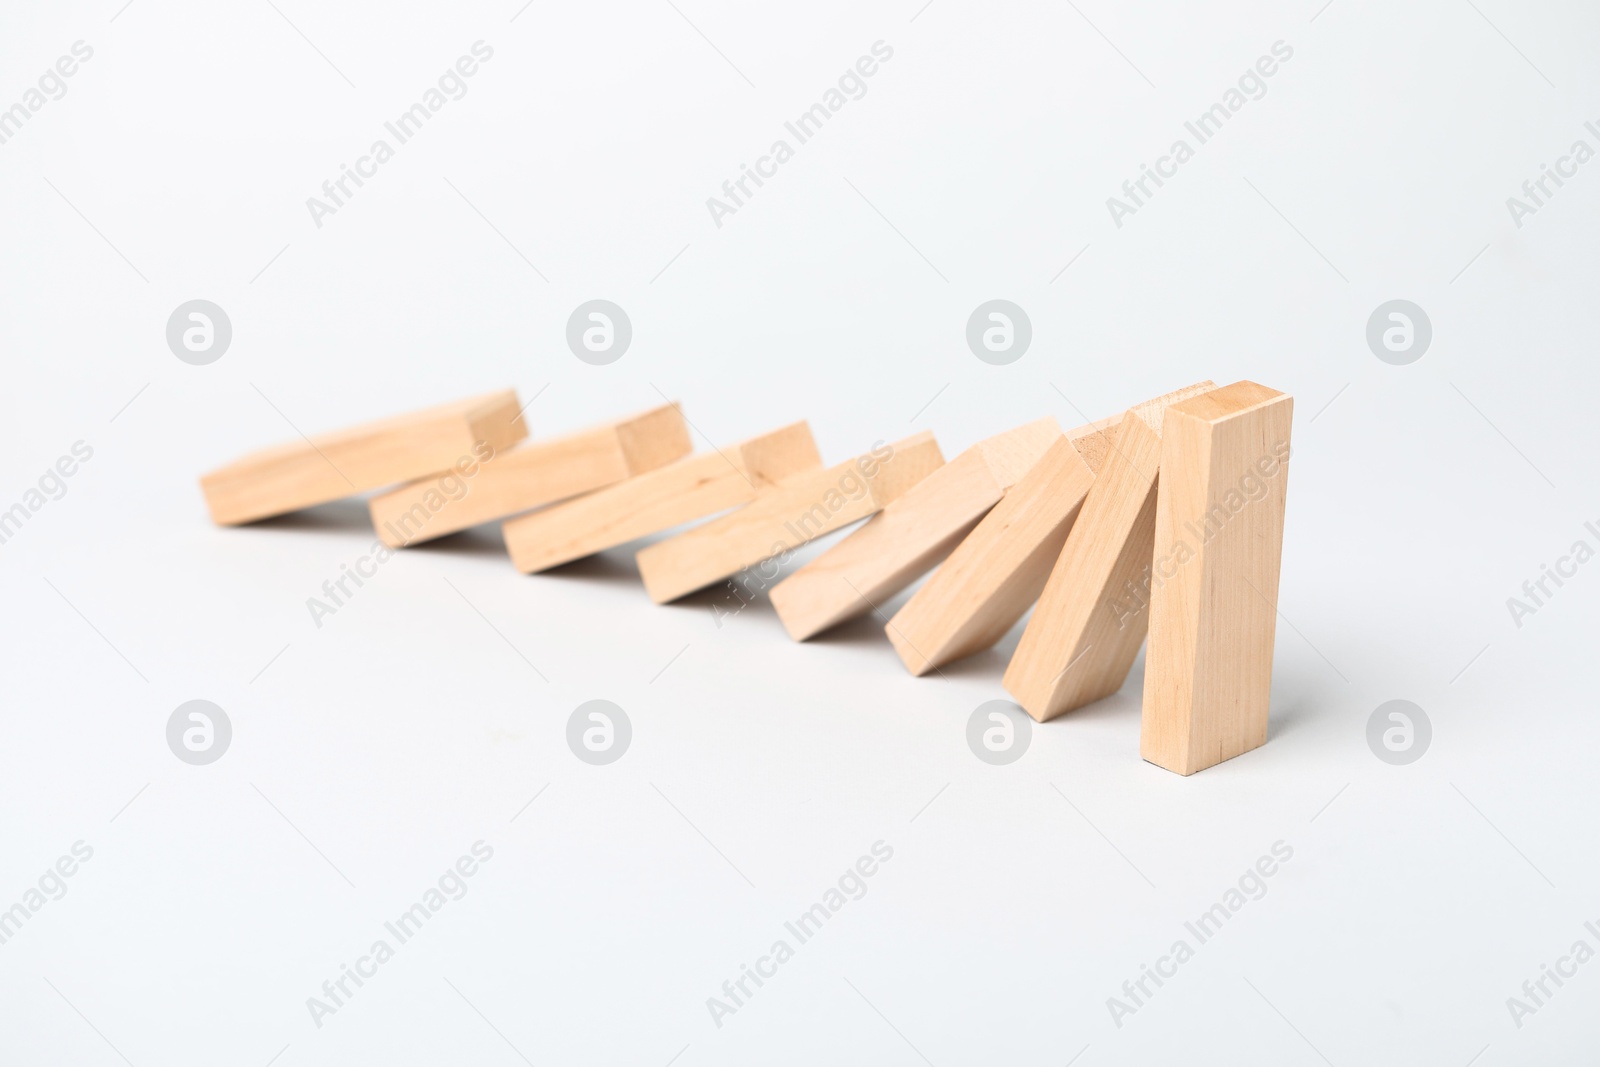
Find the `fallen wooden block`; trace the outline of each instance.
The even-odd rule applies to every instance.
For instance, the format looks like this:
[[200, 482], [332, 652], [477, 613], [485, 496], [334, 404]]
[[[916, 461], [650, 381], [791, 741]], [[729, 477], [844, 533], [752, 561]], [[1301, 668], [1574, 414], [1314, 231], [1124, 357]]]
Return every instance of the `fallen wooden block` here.
[[776, 487], [758, 492], [754, 500], [736, 511], [642, 550], [636, 558], [648, 593], [655, 602], [664, 603], [728, 577], [749, 566], [786, 553], [804, 543], [873, 514], [898, 498], [944, 461], [932, 434], [924, 432], [883, 447], [838, 466], [793, 476]]
[[1214, 389], [1209, 380], [1138, 405], [1125, 413], [1105, 462], [1055, 563], [1003, 679], [1003, 686], [1033, 718], [1041, 722], [1119, 690], [1143, 642], [1148, 621], [1142, 600], [1131, 600], [1129, 592], [1151, 562], [1157, 481], [1162, 455], [1160, 425], [1170, 405]]
[[823, 467], [808, 424], [802, 421], [712, 453], [690, 457], [565, 502], [504, 522], [502, 530], [513, 565], [523, 573], [534, 573], [746, 503], [787, 478]]
[[1096, 473], [1088, 460], [1105, 454], [1105, 437], [1115, 422], [1107, 421], [1073, 430], [1057, 440], [954, 549], [945, 562], [887, 623], [886, 633], [908, 670], [917, 675], [992, 646], [1019, 620], [1036, 598]]
[[1150, 623], [1141, 732], [1141, 756], [1152, 763], [1187, 776], [1259, 746], [1266, 741], [1292, 417], [1292, 397], [1255, 383], [1243, 381], [1170, 407], [1165, 415], [1150, 602]]
[[947, 556], [1001, 498], [1063, 435], [1054, 418], [1047, 417], [981, 441], [935, 471], [848, 536], [777, 584], [770, 593], [771, 603], [792, 639], [802, 641], [839, 623], [872, 611], [885, 599], [905, 588]]
[[526, 436], [515, 391], [505, 390], [380, 420], [255, 452], [202, 476], [200, 483], [213, 521], [220, 525], [237, 525], [291, 512], [445, 470], [462, 460], [475, 458], [477, 448], [504, 449]]
[[377, 496], [370, 501], [370, 514], [380, 539], [392, 549], [412, 545], [571, 497], [659, 467], [688, 453], [692, 446], [678, 405], [668, 404], [630, 418], [494, 454], [478, 462], [464, 463], [442, 475], [421, 479]]

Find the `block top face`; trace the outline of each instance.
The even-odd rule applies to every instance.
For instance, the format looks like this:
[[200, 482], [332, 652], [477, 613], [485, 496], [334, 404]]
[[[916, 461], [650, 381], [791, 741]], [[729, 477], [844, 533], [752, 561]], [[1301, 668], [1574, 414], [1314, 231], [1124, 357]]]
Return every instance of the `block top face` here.
[[1172, 405], [1170, 409], [1174, 414], [1213, 424], [1287, 397], [1284, 393], [1248, 380], [1243, 380]]
[[628, 473], [634, 475], [654, 470], [689, 453], [693, 449], [679, 403], [675, 401], [616, 422], [615, 429]]
[[1128, 414], [1138, 418], [1158, 434], [1161, 433], [1164, 413], [1170, 408], [1205, 395], [1216, 390], [1215, 384], [1208, 379], [1200, 382], [1141, 403], [1129, 409]]
[[802, 420], [743, 442], [733, 448], [733, 461], [742, 466], [742, 471], [753, 483], [770, 486], [775, 485], [790, 477], [821, 468], [822, 460], [807, 422]]
[[1009, 489], [1025, 475], [1063, 434], [1055, 418], [1047, 416], [1008, 431], [986, 438], [972, 446], [972, 451], [981, 454], [1001, 489]]
[[[515, 417], [520, 407], [514, 390], [503, 390], [410, 412], [391, 416], [312, 436], [310, 442], [318, 448], [334, 449], [346, 446], [358, 446], [391, 433], [403, 433], [419, 426], [459, 418], [479, 437], [498, 449], [507, 447], [528, 436], [524, 421]], [[225, 476], [239, 469], [253, 472], [261, 466], [282, 459], [296, 459], [304, 453], [307, 442], [300, 440], [259, 449], [208, 473], [205, 477], [214, 478]], [[508, 410], [511, 417], [508, 421], [502, 418]]]

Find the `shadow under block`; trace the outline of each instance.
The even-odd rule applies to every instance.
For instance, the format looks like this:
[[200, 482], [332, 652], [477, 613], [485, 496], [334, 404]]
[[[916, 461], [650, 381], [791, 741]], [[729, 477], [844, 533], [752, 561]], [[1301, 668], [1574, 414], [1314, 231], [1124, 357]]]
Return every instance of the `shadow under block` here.
[[735, 511], [639, 551], [636, 561], [648, 593], [656, 603], [665, 603], [726, 578], [747, 567], [785, 553], [809, 541], [878, 512], [943, 464], [943, 457], [931, 433], [922, 432], [836, 466], [790, 477], [775, 487], [758, 491], [754, 500]]
[[220, 525], [237, 525], [291, 512], [450, 469], [464, 459], [472, 459], [480, 442], [496, 450], [509, 447], [526, 436], [515, 391], [505, 390], [380, 420], [255, 452], [202, 476], [200, 483], [213, 521]]
[[793, 476], [821, 469], [822, 463], [808, 424], [802, 421], [715, 452], [690, 457], [562, 503], [504, 522], [502, 530], [514, 567], [525, 573], [534, 573], [752, 501], [759, 492]]
[[583, 493], [660, 467], [687, 454], [691, 449], [687, 428], [677, 404], [667, 404], [630, 418], [497, 453], [472, 456], [440, 476], [424, 478], [375, 497], [370, 501], [371, 518], [381, 540], [391, 548], [412, 545]]
[[992, 646], [1019, 620], [1036, 598], [1096, 475], [1069, 435], [1055, 442], [1038, 462], [977, 525], [886, 626], [886, 634], [909, 671], [917, 675]]
[[1143, 586], [1152, 556], [1158, 479], [1162, 454], [1160, 427], [1169, 406], [1214, 389], [1209, 380], [1133, 407], [1122, 419], [1113, 444], [1048, 577], [1038, 602], [1003, 678], [1003, 686], [1034, 719], [1041, 722], [1116, 692], [1123, 684], [1145, 638], [1148, 623]]
[[1063, 435], [1054, 418], [1046, 417], [980, 441], [928, 476], [848, 536], [777, 584], [770, 593], [771, 602], [791, 638], [801, 642], [832, 626], [874, 610], [885, 599], [902, 590], [944, 558]]
[[1292, 397], [1245, 380], [1169, 409], [1164, 422], [1162, 470], [1155, 523], [1155, 555], [1141, 732], [1141, 754], [1145, 760], [1186, 776], [1262, 745], [1266, 741], [1292, 417]]

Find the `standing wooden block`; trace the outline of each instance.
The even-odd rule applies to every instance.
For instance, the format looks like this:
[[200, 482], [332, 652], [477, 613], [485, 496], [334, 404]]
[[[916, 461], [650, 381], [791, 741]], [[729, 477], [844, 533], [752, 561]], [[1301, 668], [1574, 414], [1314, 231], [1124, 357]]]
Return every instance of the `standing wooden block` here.
[[534, 573], [752, 501], [759, 492], [793, 476], [823, 467], [808, 425], [803, 421], [721, 450], [684, 459], [574, 499], [504, 522], [502, 529], [513, 564], [523, 573]]
[[1169, 406], [1214, 389], [1209, 380], [1134, 407], [1122, 419], [1113, 446], [1050, 573], [1039, 602], [1002, 680], [1006, 689], [1031, 716], [1041, 722], [1115, 692], [1122, 686], [1143, 642], [1148, 622], [1142, 598], [1129, 599], [1151, 563], [1157, 484], [1162, 456], [1160, 426]]
[[255, 452], [201, 477], [201, 486], [213, 521], [220, 525], [235, 525], [283, 514], [445, 470], [465, 459], [473, 459], [476, 448], [506, 449], [527, 435], [515, 392], [506, 390], [393, 417]]
[[942, 560], [1063, 435], [1054, 418], [1047, 417], [979, 442], [928, 476], [854, 532], [772, 588], [771, 601], [791, 638], [802, 641], [832, 626], [871, 611], [886, 598], [902, 590]]
[[480, 458], [480, 462], [464, 463], [441, 476], [421, 479], [371, 499], [370, 514], [380, 539], [391, 548], [412, 545], [583, 493], [659, 467], [691, 451], [687, 427], [676, 404], [667, 404], [631, 418]]
[[1147, 655], [1141, 738], [1142, 758], [1185, 776], [1260, 746], [1266, 741], [1292, 417], [1292, 397], [1255, 383], [1243, 381], [1169, 408], [1165, 418], [1150, 607], [1150, 643]]
[[804, 543], [880, 511], [944, 463], [933, 434], [924, 432], [872, 451], [839, 466], [791, 477], [776, 487], [758, 493], [752, 502], [729, 514], [642, 550], [636, 558], [648, 593], [655, 602], [664, 603], [728, 577], [749, 566], [786, 553]]
[[954, 660], [993, 646], [1021, 617], [1036, 597], [1096, 475], [1069, 435], [1059, 439], [951, 553], [947, 560], [891, 619], [885, 630], [898, 655], [913, 674], [921, 675]]

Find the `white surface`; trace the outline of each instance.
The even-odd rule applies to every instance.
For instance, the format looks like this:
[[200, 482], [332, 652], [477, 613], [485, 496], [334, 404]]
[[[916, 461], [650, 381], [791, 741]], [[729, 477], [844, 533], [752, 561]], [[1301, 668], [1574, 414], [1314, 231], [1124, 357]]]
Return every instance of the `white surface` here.
[[[1575, 3], [1115, 5], [817, 4], [419, 5], [115, 1], [0, 16], [0, 106], [82, 38], [95, 56], [0, 152], [6, 254], [0, 262], [0, 333], [7, 369], [0, 508], [81, 439], [95, 455], [0, 552], [5, 654], [1, 908], [81, 839], [95, 854], [0, 952], [0, 1062], [19, 1064], [645, 1063], [804, 1063], [1233, 1064], [1579, 1063], [1600, 1036], [1600, 964], [1588, 964], [1518, 1029], [1505, 1002], [1599, 920], [1592, 653], [1599, 568], [1587, 567], [1518, 630], [1504, 601], [1581, 536], [1594, 511], [1594, 254], [1600, 163], [1589, 164], [1519, 230], [1504, 201], [1585, 133], [1597, 96], [1596, 11]], [[951, 455], [980, 437], [1046, 413], [1069, 425], [1201, 378], [1264, 380], [1298, 400], [1270, 743], [1186, 781], [1137, 759], [1139, 669], [1119, 697], [1037, 729], [1021, 762], [994, 769], [966, 749], [966, 718], [999, 689], [1007, 642], [930, 680], [909, 677], [871, 621], [799, 647], [763, 602], [716, 628], [707, 601], [651, 606], [624, 551], [539, 579], [513, 573], [492, 529], [401, 555], [319, 630], [304, 602], [371, 542], [357, 504], [241, 531], [210, 527], [195, 482], [200, 472], [259, 445], [308, 433], [514, 383], [539, 434], [675, 399], [718, 444], [806, 416], [829, 462], [927, 426]], [[303, 203], [481, 38], [495, 57], [344, 209], [316, 229]], [[1294, 58], [1139, 214], [1114, 227], [1104, 203], [1280, 39]], [[703, 204], [880, 39], [895, 57], [720, 230]], [[1106, 1004], [1279, 839], [1295, 856], [1139, 1013], [1115, 1027]], [[705, 1005], [879, 839], [895, 856], [742, 1010], [715, 1027]], [[344, 1008], [315, 1027], [305, 1004], [480, 839], [495, 856]], [[633, 318], [634, 347], [609, 368], [580, 364], [563, 344], [566, 316], [593, 296], [618, 301]], [[996, 296], [1028, 309], [1034, 347], [1011, 367], [980, 364], [962, 339], [970, 310]], [[1395, 696], [1418, 701], [1434, 722], [1433, 748], [1415, 765], [1391, 768], [1367, 750], [1367, 716]], [[1379, 363], [1362, 336], [1373, 307], [1400, 296], [1428, 310], [1434, 345], [1414, 366]], [[568, 714], [598, 696], [628, 710], [633, 748], [608, 768], [580, 764], [563, 742]], [[215, 365], [180, 364], [162, 335], [173, 307], [200, 296], [229, 311], [235, 340]], [[194, 697], [227, 709], [233, 747], [209, 767], [184, 765], [165, 746], [167, 716]]]

